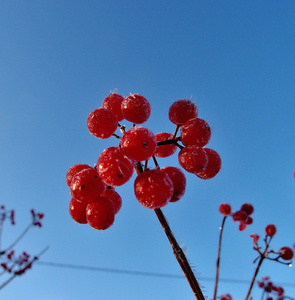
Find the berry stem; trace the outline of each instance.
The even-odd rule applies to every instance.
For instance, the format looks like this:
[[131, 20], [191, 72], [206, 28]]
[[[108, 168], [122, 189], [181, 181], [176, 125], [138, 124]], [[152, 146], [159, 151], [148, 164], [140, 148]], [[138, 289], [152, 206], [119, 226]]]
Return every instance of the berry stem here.
[[193, 272], [183, 251], [179, 245], [173, 234], [167, 221], [161, 209], [154, 209], [155, 212], [167, 237], [172, 247], [174, 255], [183, 271], [186, 278], [189, 283], [194, 294], [196, 299], [199, 300], [205, 300], [204, 296], [202, 292], [199, 284]]
[[173, 138], [171, 139], [175, 139], [175, 138], [180, 127], [179, 123], [176, 127], [175, 131], [173, 135]]
[[227, 217], [228, 216], [224, 216], [222, 222], [220, 229], [219, 238], [218, 250], [216, 266], [216, 272], [215, 283], [213, 299], [214, 300], [216, 299], [218, 286], [219, 276], [220, 263], [221, 247], [222, 237], [225, 221]]

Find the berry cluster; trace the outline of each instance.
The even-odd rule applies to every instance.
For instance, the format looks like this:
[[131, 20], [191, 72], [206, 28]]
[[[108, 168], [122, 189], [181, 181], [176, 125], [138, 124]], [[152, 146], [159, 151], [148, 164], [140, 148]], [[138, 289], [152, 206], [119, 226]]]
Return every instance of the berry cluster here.
[[[283, 287], [274, 285], [272, 281], [271, 282], [270, 277], [267, 276], [262, 278], [260, 282], [259, 280], [258, 283], [259, 288], [262, 288], [266, 296], [266, 300], [272, 300], [276, 299], [277, 300], [281, 300], [286, 299], [284, 295], [284, 291]], [[275, 297], [277, 298], [274, 298]]]
[[252, 204], [248, 203], [244, 203], [238, 211], [234, 212], [232, 212], [230, 204], [226, 203], [222, 203], [219, 207], [219, 212], [224, 216], [232, 216], [234, 222], [239, 222], [239, 230], [241, 231], [245, 230], [247, 226], [253, 223], [253, 218], [249, 215], [252, 215], [254, 211], [254, 208]]
[[[155, 209], [161, 208], [170, 202], [176, 202], [184, 195], [186, 184], [186, 177], [180, 168], [169, 166], [160, 168], [157, 162], [157, 157], [165, 158], [171, 156], [179, 149], [178, 160], [181, 167], [188, 172], [194, 174], [202, 179], [212, 179], [221, 169], [221, 160], [219, 154], [213, 149], [205, 148], [211, 137], [211, 129], [205, 120], [198, 118], [198, 108], [192, 101], [184, 99], [176, 101], [170, 106], [168, 114], [169, 119], [176, 127], [174, 133], [160, 132], [155, 134], [146, 127], [140, 126], [150, 118], [151, 106], [146, 98], [138, 94], [131, 94], [125, 98], [117, 93], [111, 93], [103, 101], [101, 106], [90, 113], [87, 119], [87, 125], [89, 132], [97, 138], [104, 139], [114, 136], [119, 139], [119, 145], [107, 148], [100, 154], [94, 168], [85, 164], [78, 164], [71, 167], [68, 171], [66, 176], [67, 184], [70, 188], [71, 199], [69, 210], [71, 217], [80, 224], [87, 224], [96, 229], [102, 230], [111, 226], [122, 204], [121, 198], [114, 188], [128, 182], [136, 169], [137, 175], [134, 184], [134, 191], [136, 199], [146, 208]], [[133, 124], [129, 130], [120, 123], [123, 119]], [[155, 168], [148, 167], [148, 162], [152, 158]], [[120, 134], [115, 132], [120, 129]], [[177, 135], [180, 128], [180, 135]]]

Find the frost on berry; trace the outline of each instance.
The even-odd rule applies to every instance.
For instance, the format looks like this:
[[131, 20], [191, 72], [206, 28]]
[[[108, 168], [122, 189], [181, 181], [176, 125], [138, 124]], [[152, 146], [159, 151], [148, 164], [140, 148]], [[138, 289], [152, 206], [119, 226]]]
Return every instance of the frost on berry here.
[[194, 103], [189, 100], [183, 99], [175, 101], [171, 106], [170, 106], [168, 114], [169, 118], [169, 120], [173, 123], [177, 125], [181, 125], [188, 121], [189, 119], [196, 118], [198, 114], [198, 110], [197, 107]]
[[216, 176], [219, 172], [221, 168], [221, 159], [219, 155], [215, 150], [207, 148], [203, 148], [206, 153], [208, 158], [208, 162], [205, 167], [201, 172], [195, 173], [199, 178], [204, 179], [210, 179]]
[[88, 224], [93, 228], [99, 230], [104, 230], [108, 228], [113, 224], [115, 217], [114, 208], [112, 202], [108, 199], [104, 197], [98, 197], [95, 201], [88, 204], [86, 210], [86, 215]]
[[231, 214], [231, 208], [230, 204], [225, 203], [221, 203], [219, 207], [219, 211], [223, 216], [227, 216]]
[[211, 131], [210, 127], [206, 121], [202, 119], [198, 118], [194, 118], [190, 119], [181, 126], [181, 141], [184, 146], [193, 145], [195, 145], [199, 147], [203, 147], [209, 142], [211, 135]]
[[101, 194], [101, 197], [103, 197], [107, 198], [112, 202], [114, 210], [114, 213], [117, 214], [121, 208], [122, 206], [122, 199], [120, 195], [112, 188], [107, 188], [104, 193]]
[[[160, 157], [162, 158], [171, 156], [172, 155], [176, 152], [177, 148], [178, 147], [174, 144], [167, 144], [163, 145], [158, 145], [154, 154], [155, 156]], [[173, 138], [173, 134], [164, 132], [160, 132], [155, 135], [157, 143], [160, 142], [170, 140]]]
[[75, 174], [71, 182], [70, 191], [71, 196], [80, 201], [89, 201], [94, 199], [104, 192], [106, 187], [102, 180], [98, 175], [97, 171], [93, 168], [87, 168]]
[[192, 173], [197, 174], [203, 171], [207, 165], [208, 161], [208, 157], [205, 150], [196, 146], [189, 146], [182, 148], [178, 155], [178, 160], [180, 165], [188, 172]]
[[126, 155], [130, 158], [136, 161], [144, 161], [150, 158], [155, 152], [157, 144], [156, 139], [153, 133], [148, 129], [140, 126], [138, 127], [133, 127], [127, 131], [124, 135], [121, 140], [121, 147]]
[[123, 115], [126, 120], [136, 124], [141, 124], [147, 121], [150, 115], [151, 111], [151, 106], [147, 99], [144, 97], [138, 94], [131, 94], [123, 100], [122, 105], [121, 103], [121, 108]]
[[290, 260], [292, 259], [294, 255], [293, 250], [289, 247], [284, 247], [280, 248], [279, 252], [280, 256], [283, 260]]
[[265, 229], [265, 234], [268, 236], [273, 237], [275, 234], [277, 230], [276, 231], [276, 226], [272, 224], [270, 224], [266, 226]]
[[171, 200], [170, 198], [170, 202], [175, 202], [179, 200], [184, 195], [186, 186], [186, 178], [183, 172], [178, 168], [170, 166], [168, 166], [161, 169], [164, 172], [168, 175], [173, 183], [173, 194]]
[[154, 170], [149, 170], [139, 174], [135, 180], [134, 185], [134, 190], [136, 199], [146, 208], [154, 209], [162, 207], [168, 203], [172, 197], [173, 193], [173, 183], [168, 175], [164, 172], [155, 168]]
[[103, 108], [97, 108], [88, 115], [87, 122], [87, 126], [90, 133], [95, 136], [101, 139], [105, 139], [111, 136], [116, 130], [118, 125], [118, 121], [116, 115], [110, 110]]
[[124, 99], [125, 98], [117, 93], [111, 93], [103, 100], [102, 107], [111, 111], [116, 115], [118, 121], [122, 121], [124, 118], [121, 108], [121, 105]]
[[88, 168], [92, 168], [92, 167], [86, 164], [76, 164], [69, 168], [69, 169], [66, 174], [66, 181], [68, 186], [70, 187], [71, 182], [74, 175], [79, 172], [83, 170]]
[[97, 163], [97, 171], [100, 177], [107, 185], [114, 186], [119, 186], [124, 184], [130, 179], [132, 175], [134, 170], [133, 165], [133, 161], [124, 154], [123, 150], [119, 147], [111, 147], [106, 149], [99, 155]]
[[69, 208], [69, 213], [73, 220], [80, 224], [87, 224], [86, 213], [87, 202], [81, 202], [74, 198], [73, 197], [70, 201]]

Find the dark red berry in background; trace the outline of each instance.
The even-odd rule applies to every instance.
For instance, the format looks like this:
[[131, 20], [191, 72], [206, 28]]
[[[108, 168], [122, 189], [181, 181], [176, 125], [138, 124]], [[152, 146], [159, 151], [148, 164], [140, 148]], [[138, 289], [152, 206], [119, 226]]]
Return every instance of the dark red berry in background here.
[[171, 200], [170, 198], [170, 202], [175, 202], [179, 200], [184, 195], [186, 186], [186, 178], [183, 172], [178, 168], [170, 166], [160, 169], [164, 172], [169, 176], [173, 184], [173, 194]]
[[188, 172], [197, 174], [204, 170], [208, 162], [208, 157], [205, 150], [196, 146], [189, 146], [182, 148], [178, 155], [178, 160], [180, 165]]
[[69, 213], [73, 220], [78, 223], [81, 224], [87, 224], [86, 213], [87, 202], [81, 202], [74, 198], [73, 197], [70, 201], [69, 208]]
[[[168, 157], [172, 155], [176, 152], [177, 148], [178, 147], [174, 144], [167, 144], [165, 145], [158, 145], [154, 154], [156, 156], [161, 158]], [[158, 142], [170, 140], [173, 138], [173, 134], [164, 132], [160, 132], [155, 135], [157, 143]]]
[[223, 216], [227, 216], [231, 214], [231, 206], [229, 204], [225, 203], [221, 203], [219, 207], [219, 211]]
[[238, 211], [234, 213], [233, 215], [233, 219], [236, 223], [236, 221], [245, 222], [247, 221], [248, 215], [243, 211]]
[[69, 168], [69, 169], [66, 174], [66, 181], [68, 186], [70, 187], [71, 182], [74, 175], [79, 172], [83, 170], [88, 168], [92, 168], [92, 167], [86, 164], [76, 164]]
[[277, 230], [276, 231], [276, 226], [272, 224], [270, 224], [266, 226], [265, 230], [265, 234], [271, 237], [273, 237], [275, 234]]
[[71, 182], [70, 190], [70, 194], [76, 199], [80, 201], [90, 201], [94, 199], [104, 192], [106, 188], [105, 184], [104, 183], [99, 176], [97, 172], [94, 168], [87, 168], [75, 174]]
[[92, 202], [87, 205], [86, 212], [87, 221], [90, 226], [95, 229], [100, 230], [104, 230], [108, 228], [113, 224], [115, 217], [115, 215], [114, 210], [112, 202], [108, 199], [104, 197], [98, 197], [95, 202]]
[[123, 115], [126, 120], [136, 124], [141, 124], [147, 121], [151, 113], [151, 106], [147, 99], [144, 97], [138, 94], [131, 94], [123, 100], [122, 105], [121, 103], [121, 108]]
[[87, 126], [90, 133], [95, 136], [101, 139], [105, 139], [110, 137], [116, 130], [118, 125], [118, 121], [116, 115], [111, 111], [107, 109], [103, 108], [97, 108], [88, 115], [87, 122]]
[[181, 125], [188, 121], [189, 119], [196, 118], [198, 114], [198, 110], [197, 107], [194, 103], [189, 100], [183, 99], [175, 101], [171, 106], [170, 106], [168, 114], [169, 118], [169, 120], [173, 123], [177, 125]]
[[122, 138], [120, 143], [121, 147], [126, 155], [130, 158], [136, 161], [143, 161], [149, 159], [155, 152], [157, 143], [154, 134], [148, 129], [140, 126], [138, 127], [133, 127], [126, 132]]
[[206, 121], [202, 119], [198, 118], [193, 118], [184, 123], [181, 127], [181, 141], [184, 146], [193, 145], [195, 145], [201, 147], [205, 146], [209, 141], [211, 136], [211, 131], [210, 127]]
[[245, 212], [249, 215], [250, 215], [254, 212], [254, 208], [252, 204], [248, 203], [244, 203], [241, 207], [241, 210]]
[[173, 184], [169, 176], [164, 172], [155, 168], [154, 170], [149, 170], [139, 174], [135, 180], [134, 185], [134, 190], [136, 199], [146, 208], [154, 209], [162, 207], [168, 203], [172, 197], [173, 193]]
[[104, 193], [101, 194], [101, 198], [102, 197], [108, 198], [112, 202], [114, 210], [114, 213], [117, 214], [121, 208], [122, 206], [122, 199], [120, 195], [113, 189], [111, 188], [107, 188]]
[[293, 250], [289, 247], [282, 247], [281, 249], [280, 247], [279, 253], [282, 259], [285, 260], [290, 260], [292, 259], [294, 255]]
[[124, 97], [116, 93], [111, 93], [103, 100], [102, 107], [111, 111], [116, 115], [118, 121], [122, 121], [124, 118], [121, 108], [121, 105], [124, 99]]
[[133, 173], [134, 169], [134, 165], [133, 161], [126, 156], [123, 151], [120, 147], [111, 147], [106, 149], [99, 155], [97, 163], [97, 171], [100, 177], [107, 185], [114, 186], [118, 186], [122, 185], [128, 181], [131, 177]]
[[204, 169], [200, 172], [199, 173], [195, 173], [199, 178], [204, 179], [210, 179], [216, 176], [219, 172], [221, 168], [221, 159], [219, 155], [215, 150], [207, 148], [203, 148], [208, 158], [208, 162]]

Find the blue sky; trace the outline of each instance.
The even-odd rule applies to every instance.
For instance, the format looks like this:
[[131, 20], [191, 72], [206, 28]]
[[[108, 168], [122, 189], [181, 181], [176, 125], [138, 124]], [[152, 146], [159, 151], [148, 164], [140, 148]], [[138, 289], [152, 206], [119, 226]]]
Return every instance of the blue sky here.
[[[18, 246], [16, 250], [36, 254], [49, 244], [50, 248], [42, 257], [40, 261], [115, 269], [181, 275], [181, 271], [154, 213], [138, 204], [133, 194], [133, 179], [117, 190], [123, 198], [123, 206], [112, 227], [102, 233], [73, 222], [68, 213], [69, 191], [65, 181], [65, 175], [69, 167], [77, 163], [94, 164], [102, 149], [117, 145], [117, 139], [100, 140], [90, 135], [86, 126], [86, 119], [89, 113], [100, 105], [111, 90], [117, 89], [120, 94], [140, 93], [151, 102], [152, 114], [145, 126], [154, 131], [174, 131], [174, 125], [168, 121], [168, 107], [178, 99], [192, 97], [199, 109], [199, 116], [207, 121], [213, 130], [209, 147], [218, 151], [222, 159], [222, 169], [216, 178], [205, 181], [187, 173], [187, 191], [181, 201], [162, 208], [178, 241], [188, 249], [188, 257], [204, 287], [204, 294], [210, 298], [213, 294], [213, 281], [207, 279], [214, 277], [219, 225], [222, 221], [217, 209], [221, 202], [229, 202], [235, 211], [246, 201], [255, 206], [254, 223], [243, 232], [238, 232], [237, 225], [230, 220], [226, 224], [222, 251], [221, 278], [228, 279], [250, 280], [254, 270], [252, 262], [256, 257], [249, 234], [254, 232], [262, 235], [266, 224], [277, 224], [278, 231], [271, 246], [276, 249], [294, 244], [295, 144], [294, 132], [295, 92], [294, 78], [295, 72], [294, 53], [295, 1], [140, 1], [54, 1], [5, 1], [1, 3], [0, 18], [0, 131], [1, 203], [16, 210], [16, 227], [5, 226], [2, 244], [9, 243], [29, 221], [31, 208], [45, 213], [44, 228], [32, 230]], [[35, 264], [32, 270], [14, 281], [1, 291], [3, 299], [162, 299], [195, 299], [185, 279], [146, 276], [65, 268]], [[258, 277], [269, 275], [274, 282], [290, 283], [284, 287], [289, 296], [295, 296], [295, 269], [266, 260]], [[243, 283], [220, 282], [219, 293], [231, 293], [235, 300], [245, 298], [248, 285]], [[167, 159], [159, 159], [160, 166], [177, 165], [177, 154]], [[253, 291], [254, 299], [260, 299], [261, 292], [255, 287]]]

